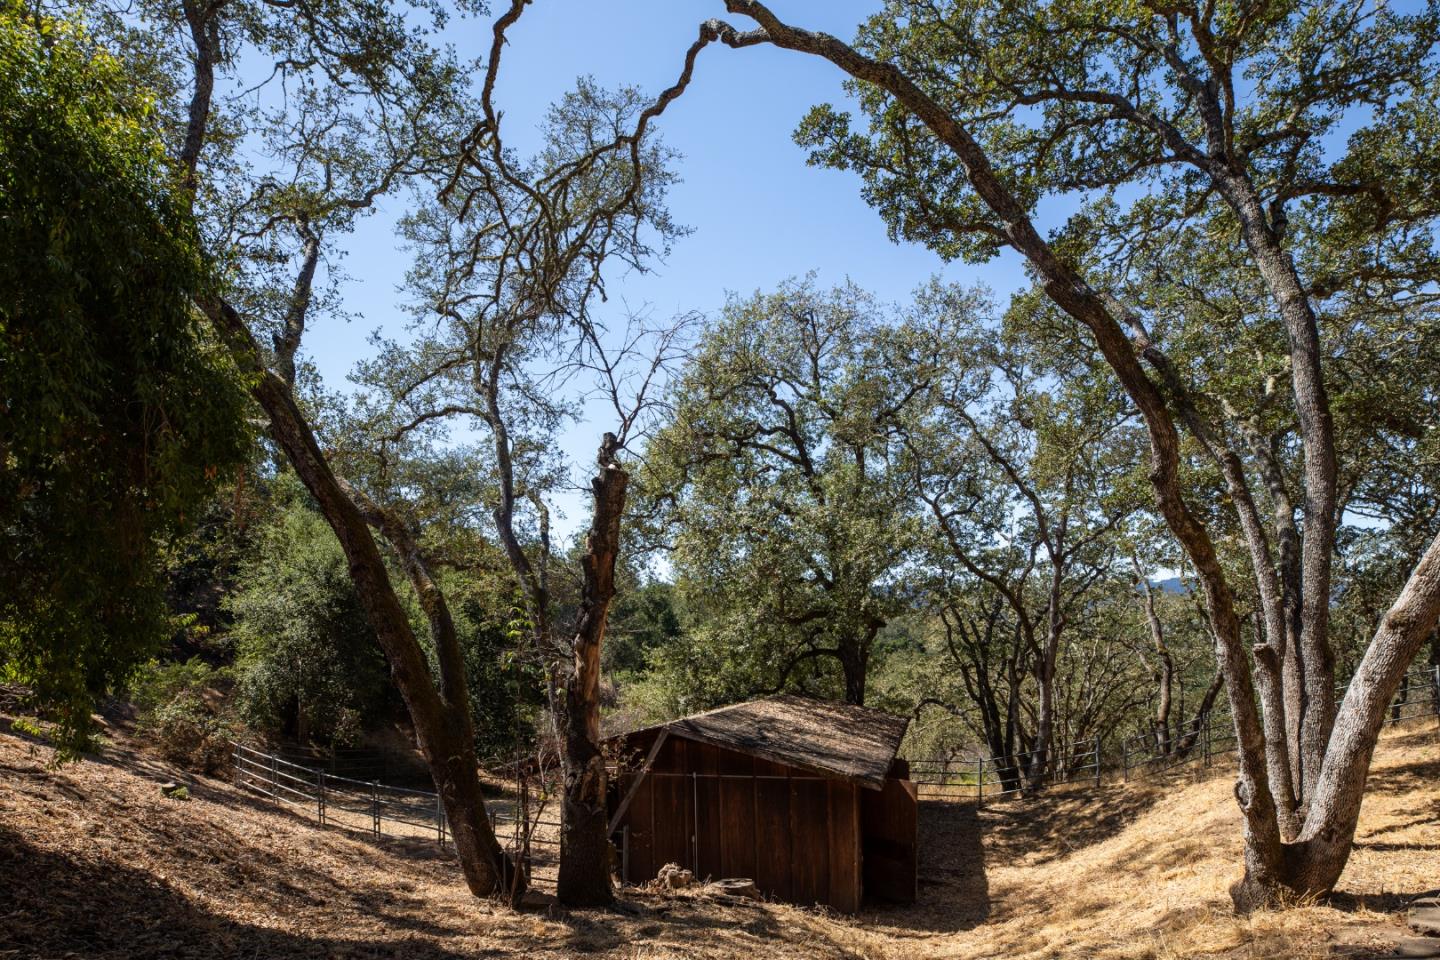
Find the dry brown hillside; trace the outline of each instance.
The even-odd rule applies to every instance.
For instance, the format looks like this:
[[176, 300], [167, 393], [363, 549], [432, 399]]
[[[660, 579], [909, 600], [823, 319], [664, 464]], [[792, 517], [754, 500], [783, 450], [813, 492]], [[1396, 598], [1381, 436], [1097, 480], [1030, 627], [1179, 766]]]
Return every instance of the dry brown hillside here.
[[1238, 920], [1228, 912], [1226, 893], [1238, 857], [1238, 820], [1227, 779], [1145, 788], [1108, 787], [1097, 793], [991, 806], [977, 814], [971, 804], [927, 804], [922, 823], [922, 898], [914, 908], [872, 907], [854, 919], [774, 904], [714, 901], [692, 896], [627, 891], [633, 914], [546, 911], [515, 914], [469, 898], [454, 867], [427, 844], [374, 843], [317, 827], [238, 792], [222, 781], [200, 780], [188, 803], [161, 797], [157, 784], [167, 772], [124, 751], [52, 770], [48, 747], [0, 731], [0, 958], [299, 957], [402, 957], [414, 960], [490, 957], [738, 958], [805, 957], [1117, 958], [1374, 956], [1401, 934], [1398, 911], [1410, 898], [1440, 888], [1440, 737], [1433, 722], [1387, 736], [1378, 758], [1354, 856], [1333, 902]]

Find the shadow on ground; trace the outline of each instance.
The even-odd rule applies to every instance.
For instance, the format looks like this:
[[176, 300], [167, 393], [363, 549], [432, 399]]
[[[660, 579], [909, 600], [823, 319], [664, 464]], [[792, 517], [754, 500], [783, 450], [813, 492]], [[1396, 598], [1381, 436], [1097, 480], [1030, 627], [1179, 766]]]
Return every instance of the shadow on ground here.
[[[302, 936], [232, 919], [206, 910], [147, 871], [110, 863], [90, 863], [35, 846], [16, 833], [0, 827], [0, 888], [7, 891], [8, 908], [0, 918], [0, 942], [17, 957], [81, 956], [97, 960], [161, 957], [220, 957], [413, 958], [417, 960], [453, 960], [472, 955], [453, 952], [433, 942], [415, 939], [401, 945], [346, 938], [342, 932]], [[364, 907], [399, 925], [414, 927], [414, 916], [390, 915], [387, 904], [371, 900]]]

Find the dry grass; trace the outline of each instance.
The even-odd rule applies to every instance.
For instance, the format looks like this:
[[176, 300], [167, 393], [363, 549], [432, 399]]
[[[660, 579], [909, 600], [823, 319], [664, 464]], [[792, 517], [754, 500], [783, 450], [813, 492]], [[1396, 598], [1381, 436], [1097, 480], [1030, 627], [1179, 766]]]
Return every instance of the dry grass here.
[[910, 907], [871, 907], [856, 918], [776, 904], [719, 901], [698, 895], [627, 892], [632, 913], [537, 910], [516, 914], [469, 897], [454, 865], [423, 841], [367, 841], [279, 811], [216, 780], [197, 780], [189, 803], [163, 799], [156, 786], [165, 769], [89, 761], [52, 771], [48, 747], [0, 732], [0, 957], [400, 957], [435, 960], [465, 957], [762, 958], [778, 957], [941, 958], [1304, 958], [1339, 952], [1362, 957], [1398, 934], [1395, 912], [1411, 897], [1440, 887], [1440, 740], [1432, 723], [1387, 737], [1377, 759], [1355, 852], [1334, 901], [1241, 919], [1230, 914], [1226, 889], [1237, 872], [1239, 821], [1227, 778], [1143, 788], [1116, 787], [976, 810], [969, 804], [930, 803], [922, 809], [921, 901]]

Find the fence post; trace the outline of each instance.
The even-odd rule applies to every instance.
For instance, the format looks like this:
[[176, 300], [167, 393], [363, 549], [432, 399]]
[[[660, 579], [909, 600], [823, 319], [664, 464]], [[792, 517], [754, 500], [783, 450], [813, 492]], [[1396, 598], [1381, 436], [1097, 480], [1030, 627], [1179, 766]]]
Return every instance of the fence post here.
[[1211, 765], [1212, 726], [1210, 716], [1208, 712], [1204, 718], [1202, 727], [1203, 741], [1203, 760], [1204, 768], [1208, 769]]
[[1129, 779], [1129, 757], [1128, 740], [1122, 740], [1122, 760], [1123, 782], [1128, 783]]
[[326, 822], [326, 808], [325, 801], [326, 797], [325, 774], [325, 770], [321, 769], [317, 771], [317, 815], [319, 823], [323, 826]]
[[1432, 665], [1432, 705], [1433, 711], [1438, 718], [1440, 718], [1440, 664]]
[[440, 793], [437, 790], [436, 797], [436, 813], [437, 835], [437, 842], [442, 848], [444, 845], [444, 812]]
[[629, 883], [629, 871], [628, 867], [629, 857], [629, 825], [622, 826], [621, 873], [621, 877], [622, 883]]
[[983, 803], [984, 767], [984, 758], [982, 755], [977, 762], [977, 808], [982, 807]]
[[378, 782], [372, 780], [372, 810], [373, 832], [376, 839], [381, 837]]
[[1094, 741], [1095, 787], [1101, 786], [1101, 737], [1097, 734]]

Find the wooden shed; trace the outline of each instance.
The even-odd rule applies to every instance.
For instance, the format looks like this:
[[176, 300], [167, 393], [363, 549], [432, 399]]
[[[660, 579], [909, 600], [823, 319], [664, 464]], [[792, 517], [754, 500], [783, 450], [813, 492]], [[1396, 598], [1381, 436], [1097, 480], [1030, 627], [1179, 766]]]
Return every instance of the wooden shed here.
[[693, 871], [697, 878], [752, 878], [763, 893], [789, 902], [826, 904], [845, 913], [857, 910], [866, 895], [906, 903], [915, 900], [917, 797], [905, 763], [895, 757], [909, 721], [874, 709], [785, 695], [734, 705], [614, 737], [608, 743], [623, 755], [619, 773], [611, 780], [610, 827], [621, 856], [622, 879], [635, 884], [652, 879], [663, 865], [674, 862]]

